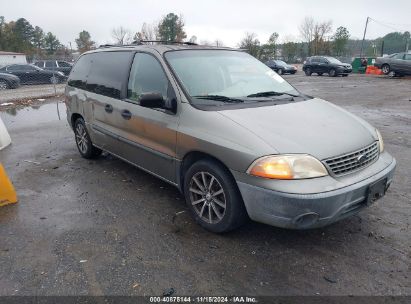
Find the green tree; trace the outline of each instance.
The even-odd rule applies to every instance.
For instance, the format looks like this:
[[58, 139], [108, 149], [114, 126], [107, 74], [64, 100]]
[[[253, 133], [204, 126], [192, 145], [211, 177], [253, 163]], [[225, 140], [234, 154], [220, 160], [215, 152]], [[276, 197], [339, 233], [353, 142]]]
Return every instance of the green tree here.
[[298, 54], [299, 48], [298, 44], [294, 42], [287, 42], [282, 45], [282, 54], [286, 62], [295, 62]]
[[79, 51], [81, 53], [88, 51], [94, 48], [95, 46], [95, 42], [91, 40], [91, 36], [89, 32], [84, 30], [83, 31], [79, 33], [79, 37], [76, 39], [75, 40], [76, 43]]
[[260, 58], [260, 42], [257, 38], [257, 35], [254, 33], [250, 33], [246, 32], [245, 37], [241, 40], [239, 44], [239, 48], [244, 49], [251, 55], [257, 58]]
[[45, 35], [43, 31], [40, 27], [36, 26], [34, 29], [33, 33], [32, 42], [33, 46], [37, 49], [37, 53], [39, 54], [44, 46], [45, 40]]
[[48, 55], [50, 55], [54, 54], [60, 45], [60, 43], [56, 36], [54, 35], [50, 32], [49, 32], [45, 35], [44, 40], [44, 45]]
[[346, 46], [350, 36], [349, 32], [346, 27], [341, 26], [339, 27], [338, 27], [334, 35], [333, 36], [333, 46], [334, 54], [337, 56], [341, 56], [345, 54], [346, 50]]
[[277, 47], [277, 41], [279, 37], [278, 33], [275, 32], [271, 34], [267, 43], [262, 45], [260, 48], [259, 59], [263, 61], [267, 61], [268, 60], [273, 59], [276, 57]]
[[187, 36], [184, 30], [184, 22], [181, 16], [178, 16], [173, 13], [169, 13], [161, 20], [158, 26], [158, 39], [166, 41], [175, 41], [180, 42], [184, 40]]

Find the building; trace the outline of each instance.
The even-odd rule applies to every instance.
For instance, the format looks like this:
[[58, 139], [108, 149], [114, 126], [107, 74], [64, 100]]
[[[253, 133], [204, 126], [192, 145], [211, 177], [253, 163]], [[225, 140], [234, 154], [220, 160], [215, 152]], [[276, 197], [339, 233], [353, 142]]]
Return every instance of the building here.
[[10, 52], [0, 51], [0, 67], [11, 64], [25, 64], [27, 63], [26, 56], [24, 53], [20, 53]]

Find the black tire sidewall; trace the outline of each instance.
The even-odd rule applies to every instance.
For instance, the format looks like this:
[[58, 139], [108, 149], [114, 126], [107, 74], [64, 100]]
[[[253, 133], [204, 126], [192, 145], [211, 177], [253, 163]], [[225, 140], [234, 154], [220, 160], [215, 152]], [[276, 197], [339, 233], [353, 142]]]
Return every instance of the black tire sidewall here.
[[[184, 193], [187, 205], [196, 222], [201, 226], [207, 230], [216, 233], [223, 233], [235, 229], [244, 223], [247, 219], [247, 215], [242, 198], [234, 179], [219, 163], [213, 160], [205, 159], [206, 160], [201, 160], [193, 164], [186, 172], [184, 180]], [[203, 221], [196, 212], [191, 204], [190, 198], [189, 187], [190, 182], [193, 175], [201, 171], [211, 173], [218, 181], [221, 185], [223, 187], [226, 201], [226, 208], [224, 216], [222, 220], [214, 225]]]

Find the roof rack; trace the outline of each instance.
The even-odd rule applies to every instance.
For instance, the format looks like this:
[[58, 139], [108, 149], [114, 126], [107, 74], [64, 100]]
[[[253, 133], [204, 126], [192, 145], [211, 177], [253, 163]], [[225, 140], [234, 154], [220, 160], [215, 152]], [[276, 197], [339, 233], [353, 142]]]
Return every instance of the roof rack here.
[[176, 44], [193, 45], [198, 45], [197, 43], [186, 41], [176, 41], [158, 40], [137, 40], [132, 43], [134, 44], [153, 43], [168, 44]]
[[170, 44], [174, 44], [193, 45], [198, 45], [198, 44], [191, 42], [183, 42], [185, 41], [180, 42], [176, 41], [156, 40], [136, 40], [129, 44], [124, 45], [118, 44], [107, 44], [99, 45], [98, 49], [99, 48], [103, 48], [120, 47], [132, 47], [138, 45], [143, 45], [146, 43], [151, 43]]

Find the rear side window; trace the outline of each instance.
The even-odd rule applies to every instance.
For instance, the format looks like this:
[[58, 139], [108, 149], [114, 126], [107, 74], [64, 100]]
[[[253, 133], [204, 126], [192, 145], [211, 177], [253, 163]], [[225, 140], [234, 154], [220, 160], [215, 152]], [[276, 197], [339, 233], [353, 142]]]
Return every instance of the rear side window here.
[[70, 64], [66, 62], [62, 61], [58, 61], [59, 68], [60, 67], [70, 67]]
[[91, 63], [91, 56], [92, 55], [88, 54], [82, 56], [78, 59], [71, 72], [68, 81], [68, 85], [79, 88], [83, 89], [87, 89], [86, 88], [87, 77], [90, 69]]
[[45, 63], [45, 67], [48, 68], [54, 68], [58, 65], [56, 65], [56, 61], [46, 61]]
[[138, 101], [141, 95], [145, 93], [158, 93], [162, 95], [165, 100], [167, 97], [169, 81], [163, 70], [160, 64], [156, 58], [148, 54], [142, 53], [137, 53], [134, 58], [130, 75], [128, 85], [127, 97], [132, 100]]
[[114, 52], [102, 52], [91, 54], [92, 62], [89, 76], [87, 80], [87, 90], [94, 93], [110, 97], [119, 99], [123, 97], [121, 93], [124, 92], [127, 86], [127, 79], [130, 69], [130, 65], [133, 53], [128, 51], [116, 51]]
[[311, 58], [310, 62], [312, 63], [316, 63], [320, 62], [319, 58], [317, 57], [313, 57], [315, 58]]
[[40, 62], [36, 62], [35, 65], [41, 68], [45, 67], [44, 66], [44, 61], [38, 61]]

